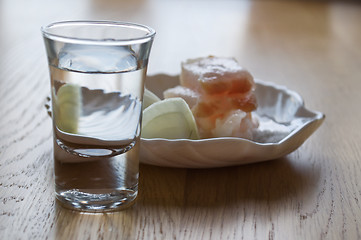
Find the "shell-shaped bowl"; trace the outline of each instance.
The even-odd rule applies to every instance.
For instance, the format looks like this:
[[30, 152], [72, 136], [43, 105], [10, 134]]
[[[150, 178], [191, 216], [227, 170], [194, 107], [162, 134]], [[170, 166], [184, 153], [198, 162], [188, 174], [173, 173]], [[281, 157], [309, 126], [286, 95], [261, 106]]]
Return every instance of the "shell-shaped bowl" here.
[[[239, 165], [277, 159], [292, 152], [301, 146], [318, 128], [322, 123], [325, 118], [324, 114], [320, 112], [308, 110], [305, 106], [303, 100], [299, 94], [284, 87], [268, 82], [256, 80], [256, 96], [259, 105], [254, 115], [258, 119], [260, 124], [259, 128], [255, 131], [253, 140], [231, 137], [213, 138], [197, 140], [179, 139], [174, 140], [157, 138], [153, 139], [141, 139], [140, 161], [143, 163], [157, 166], [187, 168], [212, 168]], [[165, 89], [178, 85], [178, 76], [171, 76], [163, 74], [147, 77], [146, 85], [148, 89], [152, 91], [160, 97]]]

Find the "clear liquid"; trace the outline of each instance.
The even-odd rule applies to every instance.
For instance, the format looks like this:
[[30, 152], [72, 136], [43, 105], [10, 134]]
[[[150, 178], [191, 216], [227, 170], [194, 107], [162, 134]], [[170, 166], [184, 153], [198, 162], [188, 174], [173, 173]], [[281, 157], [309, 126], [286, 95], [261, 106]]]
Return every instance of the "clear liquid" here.
[[145, 75], [145, 68], [132, 71], [105, 73], [72, 71], [50, 66], [53, 108], [54, 148], [56, 193], [59, 200], [70, 207], [91, 211], [117, 209], [130, 203], [137, 195], [138, 174], [139, 158], [138, 160], [143, 87], [143, 83]]

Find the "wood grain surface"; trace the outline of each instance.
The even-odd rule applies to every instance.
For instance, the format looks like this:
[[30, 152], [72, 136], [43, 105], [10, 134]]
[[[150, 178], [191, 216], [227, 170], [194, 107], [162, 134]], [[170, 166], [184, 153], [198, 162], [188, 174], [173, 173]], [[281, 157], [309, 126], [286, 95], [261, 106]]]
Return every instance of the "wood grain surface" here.
[[[56, 1], [34, 0], [0, 0], [0, 239], [245, 239], [361, 239], [361, 112], [359, 106], [361, 102], [361, 2], [337, 1], [222, 1], [214, 0], [180, 1], [141, 0], [131, 1], [102, 0]], [[257, 164], [215, 169], [177, 169], [140, 165], [140, 191], [136, 205], [125, 211], [103, 214], [83, 214], [62, 208], [54, 199], [51, 121], [43, 106], [50, 89], [46, 57], [39, 27], [58, 20], [104, 19], [138, 22], [152, 26], [157, 32], [151, 55], [148, 74], [160, 73], [177, 74], [180, 70], [180, 62], [188, 58], [212, 55], [234, 57], [257, 78], [286, 86], [302, 95], [308, 108], [324, 112], [327, 118], [319, 130], [297, 150], [284, 158]]]

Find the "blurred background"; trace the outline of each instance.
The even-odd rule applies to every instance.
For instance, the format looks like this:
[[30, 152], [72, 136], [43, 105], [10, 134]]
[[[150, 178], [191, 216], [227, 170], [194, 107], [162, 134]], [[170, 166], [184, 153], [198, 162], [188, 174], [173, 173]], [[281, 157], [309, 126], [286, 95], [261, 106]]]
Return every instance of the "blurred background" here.
[[[335, 2], [331, 5], [324, 1], [245, 1], [229, 0], [221, 1], [215, 0], [210, 2], [205, 9], [202, 0], [189, 1], [169, 0], [90, 0], [66, 1], [18, 0], [0, 0], [0, 36], [12, 35], [5, 40], [0, 39], [0, 44], [10, 51], [12, 47], [20, 44], [30, 46], [34, 43], [26, 41], [36, 41], [39, 53], [44, 51], [40, 34], [40, 26], [56, 21], [89, 19], [98, 20], [113, 20], [137, 22], [153, 27], [157, 32], [149, 68], [150, 73], [158, 72], [179, 73], [179, 63], [188, 58], [211, 55], [224, 56], [235, 56], [241, 64], [257, 72], [258, 77], [268, 77], [274, 68], [287, 70], [289, 61], [307, 61], [307, 58], [318, 58], [328, 50], [333, 35], [341, 36], [346, 45], [349, 41], [361, 41], [352, 37], [352, 33], [360, 31], [358, 26], [348, 23], [360, 18], [354, 2], [341, 1]], [[329, 61], [342, 61], [343, 52], [338, 53], [327, 53], [338, 55], [333, 60], [331, 55]], [[304, 53], [304, 58], [295, 57], [295, 53], [300, 51]], [[281, 73], [274, 76], [276, 78], [282, 77]], [[347, 65], [345, 70], [355, 67]], [[191, 50], [184, 51], [185, 47]], [[337, 10], [331, 6], [337, 6]], [[323, 64], [321, 58], [319, 64]]]

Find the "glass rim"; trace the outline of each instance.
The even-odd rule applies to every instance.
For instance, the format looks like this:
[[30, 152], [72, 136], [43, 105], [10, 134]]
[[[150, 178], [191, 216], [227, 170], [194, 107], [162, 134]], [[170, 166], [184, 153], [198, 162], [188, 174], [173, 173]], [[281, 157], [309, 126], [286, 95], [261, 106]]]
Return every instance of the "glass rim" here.
[[[154, 29], [145, 25], [131, 22], [121, 21], [104, 21], [82, 20], [77, 20], [75, 21], [64, 21], [54, 22], [47, 25], [41, 27], [41, 31], [44, 37], [55, 40], [72, 43], [88, 44], [113, 45], [127, 45], [131, 43], [133, 44], [147, 42], [153, 38], [156, 33]], [[98, 38], [100, 39], [85, 38], [65, 36], [60, 34], [52, 33], [49, 30], [54, 27], [61, 26], [69, 26], [73, 25], [74, 26], [78, 25], [80, 26], [84, 25], [105, 26], [118, 26], [131, 28], [141, 30], [148, 32], [146, 35], [140, 37], [117, 39], [112, 39], [112, 41], [108, 41], [105, 39]]]

